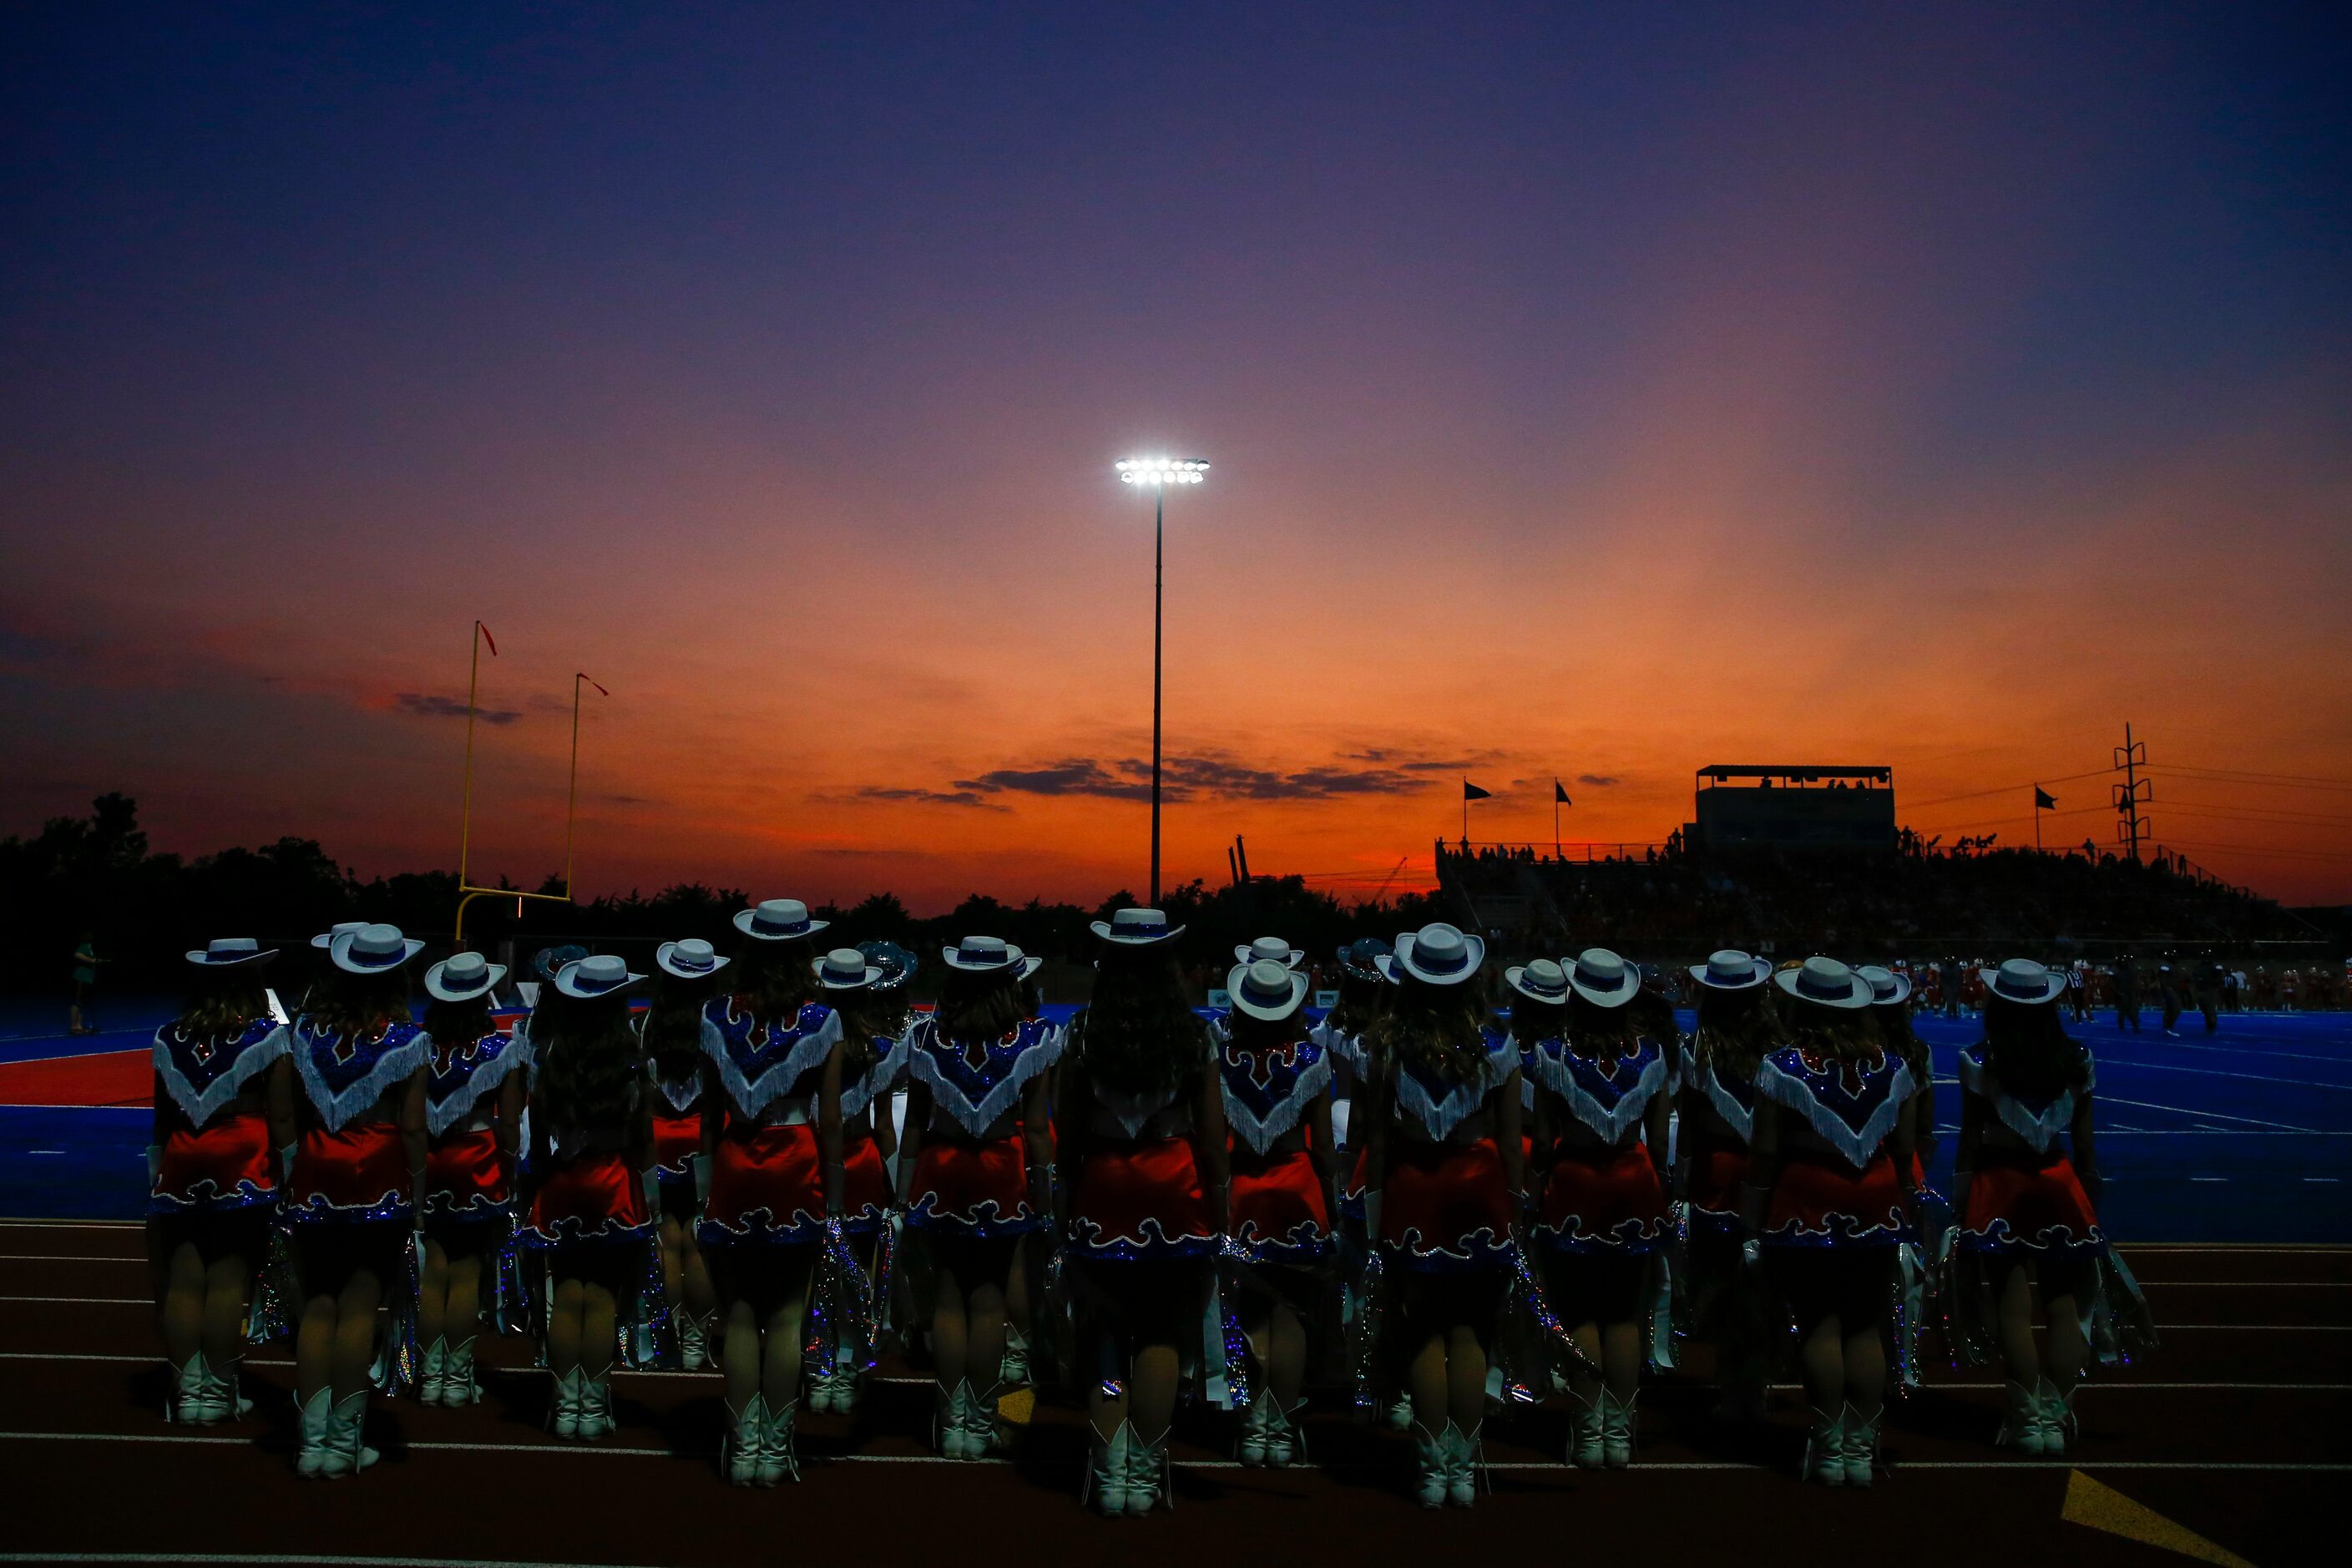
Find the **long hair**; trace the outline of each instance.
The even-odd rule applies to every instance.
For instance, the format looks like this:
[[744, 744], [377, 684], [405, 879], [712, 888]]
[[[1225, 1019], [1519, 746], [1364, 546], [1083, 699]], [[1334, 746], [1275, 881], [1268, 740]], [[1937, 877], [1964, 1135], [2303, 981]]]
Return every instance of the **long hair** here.
[[551, 1130], [615, 1129], [625, 1121], [632, 1105], [632, 1089], [643, 1070], [642, 1047], [632, 1026], [627, 995], [616, 992], [593, 998], [572, 998], [549, 1027], [531, 1031], [539, 1074], [533, 1091], [534, 1110]]
[[251, 963], [218, 968], [206, 968], [194, 976], [176, 1026], [184, 1037], [218, 1042], [233, 1040], [255, 1020], [268, 1015], [268, 1001], [260, 977], [261, 963]]
[[839, 1014], [843, 1024], [842, 1078], [845, 1085], [872, 1070], [881, 1058], [883, 1048], [875, 1042], [894, 1040], [904, 1028], [908, 1014], [902, 988], [882, 991], [867, 986], [827, 994], [827, 999]]
[[1694, 1058], [1712, 1068], [1718, 1077], [1742, 1082], [1752, 1081], [1764, 1058], [1784, 1042], [1772, 994], [1777, 988], [1769, 982], [1737, 991], [1700, 985], [1693, 1040]]
[[1343, 970], [1339, 983], [1338, 1005], [1329, 1012], [1327, 1024], [1344, 1034], [1362, 1034], [1379, 1015], [1389, 986], [1378, 978], [1367, 979]]
[[1562, 1041], [1570, 1053], [1588, 1060], [1607, 1061], [1631, 1054], [1637, 1047], [1640, 1031], [1637, 1016], [1638, 996], [1617, 1008], [1604, 1007], [1573, 992], [1567, 1006], [1567, 1027]]
[[2013, 1093], [2037, 1099], [2085, 1087], [2089, 1080], [2088, 1058], [2082, 1046], [2064, 1032], [2056, 1004], [2028, 1005], [1989, 994], [1984, 1011], [1987, 1063], [2002, 1086]]
[[373, 1034], [389, 1023], [411, 1018], [409, 982], [405, 964], [380, 973], [362, 974], [331, 965], [308, 995], [308, 1018], [313, 1026], [339, 1036]]
[[421, 1025], [430, 1038], [436, 1060], [446, 1060], [453, 1052], [490, 1032], [492, 1026], [488, 994], [465, 1000], [453, 1002], [435, 997], [428, 1002]]
[[1543, 1039], [1564, 1038], [1568, 1026], [1569, 1010], [1566, 1003], [1539, 1001], [1515, 991], [1511, 1002], [1511, 1031], [1515, 1039], [1523, 1048]]
[[993, 1041], [1013, 1031], [1033, 1012], [1017, 967], [978, 973], [950, 966], [942, 981], [942, 992], [935, 1012], [937, 1034], [952, 1041]]
[[1864, 1064], [1884, 1051], [1880, 1028], [1868, 1016], [1869, 1008], [1840, 1008], [1801, 998], [1792, 998], [1788, 1020], [1788, 1043], [1830, 1062]]
[[820, 998], [820, 990], [814, 976], [812, 944], [804, 938], [773, 942], [747, 937], [736, 958], [736, 976], [730, 990], [740, 1004], [763, 1023], [790, 1026], [803, 1006]]
[[653, 978], [649, 1005], [641, 1025], [641, 1044], [657, 1079], [676, 1083], [695, 1074], [701, 1058], [701, 1009], [717, 987], [714, 975], [685, 979], [661, 969]]
[[1177, 1089], [1204, 1060], [1206, 1030], [1188, 1001], [1174, 954], [1163, 946], [1133, 951], [1112, 948], [1099, 961], [1089, 1005], [1073, 1021], [1067, 1049], [1097, 1085], [1117, 1094], [1138, 1096]]
[[1443, 1078], [1464, 1084], [1479, 1080], [1486, 1068], [1486, 1052], [1482, 1028], [1489, 1014], [1475, 984], [1433, 985], [1402, 972], [1405, 978], [1391, 989], [1385, 1007], [1366, 1033], [1367, 1042], [1382, 1059], [1426, 1067]]
[[1884, 1047], [1889, 1055], [1906, 1062], [1920, 1088], [1927, 1087], [1931, 1067], [1929, 1049], [1914, 1027], [1907, 999], [1903, 1004], [1874, 1005], [1867, 1010], [1879, 1029]]

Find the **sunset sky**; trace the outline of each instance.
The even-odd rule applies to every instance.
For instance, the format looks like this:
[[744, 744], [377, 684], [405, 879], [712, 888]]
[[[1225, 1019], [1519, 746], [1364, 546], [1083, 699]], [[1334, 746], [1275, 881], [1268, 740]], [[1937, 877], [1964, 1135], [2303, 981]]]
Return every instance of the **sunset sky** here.
[[1472, 836], [1549, 842], [1555, 775], [1571, 841], [1655, 841], [1689, 817], [1693, 770], [1708, 762], [1889, 763], [1908, 824], [2031, 844], [2030, 783], [2055, 780], [2052, 843], [2113, 838], [2103, 769], [2130, 720], [2157, 765], [2156, 836], [2219, 874], [2297, 902], [2352, 900], [2352, 36], [2343, 7], [1072, 5], [10, 10], [0, 35], [0, 835], [123, 789], [168, 850], [310, 836], [366, 874], [456, 864], [469, 625], [486, 622], [474, 871], [534, 881], [560, 864], [572, 672], [594, 676], [581, 737], [580, 887], [590, 893], [702, 879], [819, 900], [890, 889], [929, 911], [971, 890], [1088, 900], [1144, 883], [1151, 650], [1151, 507], [1114, 479], [1113, 458], [1163, 451], [1214, 465], [1168, 508], [1168, 879], [1220, 879], [1237, 831], [1259, 872], [1306, 872], [1344, 895], [1429, 883], [1429, 840], [1459, 832], [1459, 776], [1487, 787]]

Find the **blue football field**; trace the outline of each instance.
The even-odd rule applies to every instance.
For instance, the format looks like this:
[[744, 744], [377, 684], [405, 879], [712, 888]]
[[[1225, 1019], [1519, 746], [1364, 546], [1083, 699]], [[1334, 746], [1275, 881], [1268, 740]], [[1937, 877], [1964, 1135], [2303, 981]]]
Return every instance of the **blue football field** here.
[[[2196, 1014], [2183, 1018], [2179, 1038], [2167, 1038], [2151, 1010], [2137, 1035], [2116, 1029], [2110, 1013], [2074, 1028], [2097, 1058], [2098, 1159], [2106, 1181], [2101, 1216], [2111, 1235], [2126, 1241], [2352, 1242], [2352, 1013], [2223, 1015], [2217, 1034], [2207, 1036]], [[0, 1217], [132, 1218], [142, 1212], [143, 1152], [151, 1120], [145, 1108], [0, 1104]], [[108, 1034], [75, 1040], [56, 1033], [55, 1009], [0, 1008], [0, 1086], [11, 1063], [142, 1048], [169, 1004], [121, 1004], [110, 1011]], [[1974, 1021], [1922, 1017], [1918, 1027], [1935, 1051], [1942, 1127], [1932, 1181], [1948, 1192], [1951, 1130], [1958, 1118], [1958, 1089], [1951, 1078], [1954, 1052], [1978, 1034]]]

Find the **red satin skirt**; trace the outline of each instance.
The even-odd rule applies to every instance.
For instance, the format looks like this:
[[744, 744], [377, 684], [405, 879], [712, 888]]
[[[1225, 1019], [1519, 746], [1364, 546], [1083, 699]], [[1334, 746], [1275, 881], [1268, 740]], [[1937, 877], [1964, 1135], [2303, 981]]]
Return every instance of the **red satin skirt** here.
[[403, 1139], [394, 1124], [383, 1121], [352, 1123], [335, 1131], [314, 1126], [300, 1134], [285, 1194], [287, 1218], [297, 1223], [378, 1221], [407, 1216], [413, 1208]]
[[2105, 1245], [2093, 1205], [2070, 1159], [2055, 1145], [2046, 1155], [2016, 1146], [1980, 1149], [1957, 1244], [1985, 1253], [2096, 1252]]
[[1893, 1247], [1907, 1238], [1908, 1227], [1902, 1209], [1900, 1180], [1891, 1153], [1882, 1144], [1867, 1166], [1858, 1171], [1840, 1154], [1812, 1150], [1784, 1150], [1761, 1240], [1765, 1246], [1803, 1247]]
[[511, 1195], [506, 1165], [499, 1152], [496, 1129], [488, 1127], [450, 1132], [428, 1146], [425, 1174], [425, 1202], [428, 1219], [488, 1219], [502, 1215]]
[[524, 1244], [541, 1247], [642, 1241], [650, 1232], [650, 1218], [640, 1176], [619, 1151], [593, 1151], [554, 1164], [540, 1181], [527, 1224], [518, 1237]]
[[673, 1177], [691, 1177], [693, 1159], [700, 1153], [701, 1119], [699, 1111], [679, 1115], [658, 1110], [652, 1118], [654, 1164], [662, 1174]]
[[1742, 1229], [1740, 1222], [1741, 1190], [1747, 1180], [1750, 1161], [1748, 1146], [1727, 1139], [1705, 1139], [1694, 1144], [1687, 1166], [1687, 1195], [1694, 1227], [1722, 1231]]
[[1331, 1245], [1331, 1220], [1322, 1186], [1307, 1150], [1258, 1155], [1243, 1144], [1231, 1152], [1231, 1227], [1235, 1239], [1261, 1263], [1308, 1263], [1325, 1256]]
[[1382, 1240], [1406, 1268], [1426, 1271], [1509, 1268], [1512, 1253], [1511, 1230], [1516, 1215], [1495, 1141], [1487, 1137], [1467, 1144], [1441, 1144], [1406, 1139], [1391, 1139], [1381, 1218]]
[[809, 1124], [769, 1126], [730, 1121], [717, 1142], [698, 1238], [706, 1247], [734, 1244], [801, 1245], [817, 1242], [824, 1235], [824, 1194], [816, 1129]]
[[277, 1200], [278, 1174], [266, 1113], [257, 1110], [222, 1115], [199, 1131], [183, 1121], [167, 1132], [159, 1152], [157, 1174], [151, 1194], [151, 1212], [158, 1215], [236, 1212], [268, 1205]]
[[1024, 1133], [1018, 1129], [1002, 1137], [981, 1141], [932, 1132], [924, 1137], [916, 1163], [907, 1223], [937, 1233], [979, 1239], [1027, 1233], [1044, 1227], [1049, 1221], [1031, 1206]]
[[1214, 1252], [1215, 1242], [1192, 1141], [1181, 1136], [1138, 1140], [1105, 1139], [1093, 1142], [1081, 1162], [1072, 1194], [1069, 1246], [1075, 1257], [1101, 1261], [1201, 1258]]
[[1537, 1235], [1549, 1245], [1563, 1250], [1633, 1254], [1654, 1251], [1669, 1230], [1664, 1193], [1643, 1143], [1637, 1140], [1618, 1150], [1563, 1148], [1550, 1169], [1540, 1197]]
[[886, 1166], [871, 1131], [859, 1135], [845, 1135], [843, 1193], [845, 1230], [853, 1234], [872, 1233], [883, 1223], [892, 1198]]

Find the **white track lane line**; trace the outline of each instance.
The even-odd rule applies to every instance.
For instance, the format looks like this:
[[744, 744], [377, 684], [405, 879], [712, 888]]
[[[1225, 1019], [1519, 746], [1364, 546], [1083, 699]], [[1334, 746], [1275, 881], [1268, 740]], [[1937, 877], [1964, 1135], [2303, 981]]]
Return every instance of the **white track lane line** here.
[[[2352, 1324], [2307, 1325], [2171, 1323], [2159, 1323], [2159, 1332], [2176, 1331], [2255, 1331], [2305, 1332], [2352, 1332]], [[0, 1295], [0, 1303], [137, 1306], [152, 1310], [156, 1303], [150, 1298], [99, 1298], [70, 1296]]]
[[[2094, 1381], [2085, 1384], [2099, 1396], [2114, 1392], [2159, 1391], [2164, 1392], [2201, 1391], [2334, 1394], [2352, 1392], [2352, 1384], [2298, 1382], [2286, 1383], [2229, 1381]], [[161, 1368], [160, 1355], [79, 1352], [0, 1352], [0, 1362], [16, 1361], [130, 1364]], [[715, 1370], [694, 1372], [616, 1368], [612, 1375], [620, 1378], [687, 1379], [709, 1382], [719, 1376]], [[1930, 1382], [1925, 1386], [1932, 1392], [1991, 1392], [2006, 1387], [2002, 1382]], [[478, 1365], [479, 1373], [520, 1379], [537, 1379], [544, 1368]], [[894, 1386], [932, 1386], [934, 1379], [916, 1376], [869, 1377], [868, 1383]], [[243, 1363], [249, 1367], [291, 1368], [291, 1358], [247, 1356]], [[1796, 1392], [1802, 1384], [1787, 1383], [1768, 1385], [1776, 1392]], [[405, 1409], [408, 1402], [394, 1401], [395, 1406]]]
[[2216, 1111], [2190, 1109], [2126, 1099], [2095, 1089], [2095, 1098], [2099, 1104], [2129, 1106], [2135, 1109], [2163, 1111], [2169, 1114], [2190, 1118], [2247, 1122], [2255, 1127], [2295, 1133], [2311, 1134], [2321, 1131], [2256, 1118], [2239, 1116]]
[[[1928, 1460], [1894, 1463], [1891, 1470], [2146, 1470], [2242, 1472], [2352, 1472], [2352, 1463], [2161, 1460], [2082, 1461], [1996, 1458], [1979, 1460]], [[410, 1452], [485, 1452], [581, 1458], [692, 1459], [714, 1455], [718, 1451], [577, 1444], [527, 1447], [517, 1444], [422, 1442], [405, 1444]], [[0, 1431], [0, 1442], [130, 1442], [259, 1447], [255, 1440], [230, 1436], [130, 1436]], [[836, 1455], [811, 1460], [811, 1468], [847, 1464], [929, 1466], [1013, 1465], [1011, 1458], [972, 1460], [929, 1455]], [[1777, 1473], [1787, 1467], [1761, 1462], [1693, 1460], [1649, 1462], [1636, 1468], [1635, 1473], [1693, 1470]], [[1570, 1467], [1553, 1461], [1501, 1461], [1485, 1467], [1493, 1470], [1570, 1475]], [[1171, 1459], [1172, 1467], [1191, 1470], [1237, 1470], [1246, 1468], [1236, 1460]], [[1402, 1470], [1402, 1459], [1391, 1462], [1323, 1467], [1328, 1468]], [[76, 1561], [59, 1554], [0, 1554], [0, 1561]], [[95, 1560], [134, 1562], [160, 1560], [149, 1554], [132, 1553]], [[257, 1561], [335, 1562], [308, 1555], [301, 1558], [264, 1558]], [[253, 1561], [191, 1556], [183, 1561]], [[422, 1562], [409, 1559], [344, 1559], [348, 1561]]]
[[[2352, 1091], [2352, 1083], [2334, 1083], [2232, 1072], [2221, 1069], [2201, 1068], [2139, 1061], [2122, 1061], [2112, 1064], [2118, 1068], [2135, 1071], [2155, 1071], [2202, 1076], [2209, 1076], [2302, 1088]], [[2108, 1058], [2098, 1058], [2101, 1065], [2108, 1065]]]

